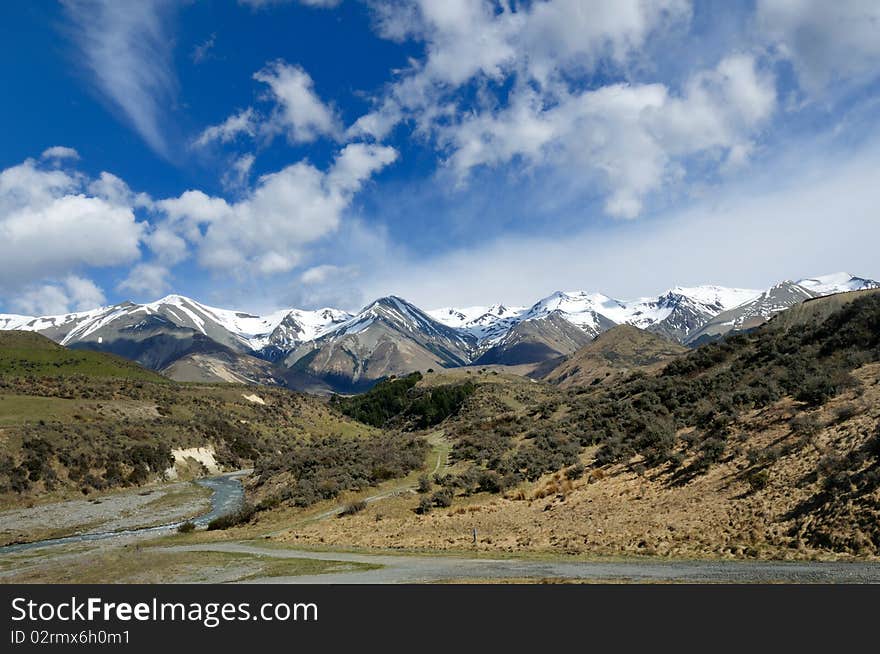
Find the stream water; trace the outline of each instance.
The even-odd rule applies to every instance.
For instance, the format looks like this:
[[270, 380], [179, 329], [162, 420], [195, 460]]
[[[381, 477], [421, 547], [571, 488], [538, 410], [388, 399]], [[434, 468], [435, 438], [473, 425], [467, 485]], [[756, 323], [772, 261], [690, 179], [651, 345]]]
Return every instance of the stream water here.
[[[190, 520], [197, 526], [204, 526], [217, 517], [234, 512], [242, 505], [244, 492], [240, 479], [246, 472], [241, 471], [198, 480], [195, 483], [212, 490], [210, 511]], [[153, 526], [121, 530], [75, 534], [63, 537], [9, 545], [0, 547], [0, 555], [45, 547], [75, 543], [149, 534], [173, 531], [187, 520]], [[149, 516], [144, 516], [144, 522], [149, 522]]]

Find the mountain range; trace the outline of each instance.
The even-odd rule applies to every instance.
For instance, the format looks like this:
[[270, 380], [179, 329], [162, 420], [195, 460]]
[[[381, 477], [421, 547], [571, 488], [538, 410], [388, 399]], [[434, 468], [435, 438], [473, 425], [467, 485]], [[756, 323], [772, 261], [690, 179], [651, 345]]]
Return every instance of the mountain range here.
[[0, 330], [36, 331], [67, 347], [116, 353], [175, 379], [186, 381], [221, 381], [283, 385], [316, 392], [352, 392], [367, 388], [380, 379], [419, 370], [467, 366], [544, 364], [560, 361], [618, 324], [630, 325], [683, 345], [694, 346], [761, 325], [779, 312], [812, 298], [880, 286], [879, 282], [845, 273], [780, 282], [763, 291], [716, 286], [676, 287], [658, 296], [622, 301], [597, 292], [556, 292], [530, 306], [449, 307], [425, 311], [394, 295], [377, 299], [355, 314], [329, 307], [317, 310], [286, 309], [263, 316], [212, 307], [176, 294], [145, 304], [127, 302], [82, 312], [40, 317], [0, 314]]

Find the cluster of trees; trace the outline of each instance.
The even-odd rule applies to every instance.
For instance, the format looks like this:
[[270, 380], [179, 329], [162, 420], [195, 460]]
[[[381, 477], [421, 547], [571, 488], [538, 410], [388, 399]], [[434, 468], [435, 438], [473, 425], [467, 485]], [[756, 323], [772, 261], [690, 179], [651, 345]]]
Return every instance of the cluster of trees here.
[[402, 378], [393, 377], [382, 381], [365, 393], [351, 397], [343, 398], [334, 395], [330, 400], [342, 413], [355, 420], [376, 427], [381, 427], [404, 412], [411, 403], [410, 392], [422, 378], [421, 373], [417, 372]]
[[455, 384], [442, 385], [425, 388], [417, 387], [418, 382], [422, 380], [422, 374], [417, 372], [402, 378], [390, 378], [381, 382], [363, 394], [346, 398], [335, 396], [331, 399], [332, 404], [344, 414], [360, 422], [379, 428], [383, 427], [400, 426], [409, 429], [423, 429], [438, 424], [447, 418], [458, 413], [466, 399], [476, 390], [476, 385], [471, 381]]

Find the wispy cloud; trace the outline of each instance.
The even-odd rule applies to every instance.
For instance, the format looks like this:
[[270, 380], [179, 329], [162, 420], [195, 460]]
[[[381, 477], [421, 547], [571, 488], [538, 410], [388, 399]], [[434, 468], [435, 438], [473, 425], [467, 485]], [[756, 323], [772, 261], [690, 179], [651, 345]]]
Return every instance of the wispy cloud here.
[[191, 54], [192, 61], [196, 64], [200, 64], [210, 57], [216, 41], [216, 33], [212, 33], [208, 39], [194, 47]]
[[172, 64], [172, 43], [171, 25], [177, 6], [177, 0], [145, 0], [133, 3], [110, 0], [63, 0], [70, 35], [81, 54], [82, 64], [92, 76], [96, 88], [112, 107], [118, 110], [154, 151], [166, 158], [170, 158], [171, 150], [167, 137], [162, 128], [164, 114], [176, 96], [177, 81]]

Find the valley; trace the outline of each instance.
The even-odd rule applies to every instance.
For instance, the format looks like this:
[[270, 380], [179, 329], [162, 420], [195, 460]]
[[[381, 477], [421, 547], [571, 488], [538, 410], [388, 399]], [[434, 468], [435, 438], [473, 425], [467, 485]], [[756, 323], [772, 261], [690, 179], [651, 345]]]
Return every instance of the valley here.
[[[0, 331], [0, 515], [5, 543], [168, 525], [165, 530], [2, 552], [1, 581], [105, 580], [90, 562], [99, 557], [120, 581], [448, 581], [453, 580], [872, 581], [880, 551], [877, 508], [880, 491], [880, 291], [871, 288], [800, 301], [763, 324], [690, 349], [653, 331], [624, 324], [605, 329], [568, 356], [517, 364], [430, 366], [399, 375], [387, 373], [360, 394], [307, 394], [267, 384], [176, 382], [111, 354], [65, 348], [33, 332]], [[207, 518], [205, 490], [190, 481], [251, 467], [241, 504]], [[409, 309], [394, 302], [375, 307], [371, 320], [382, 323], [387, 337]], [[196, 529], [177, 534], [175, 525], [194, 517]], [[453, 337], [439, 329], [430, 338]]]

